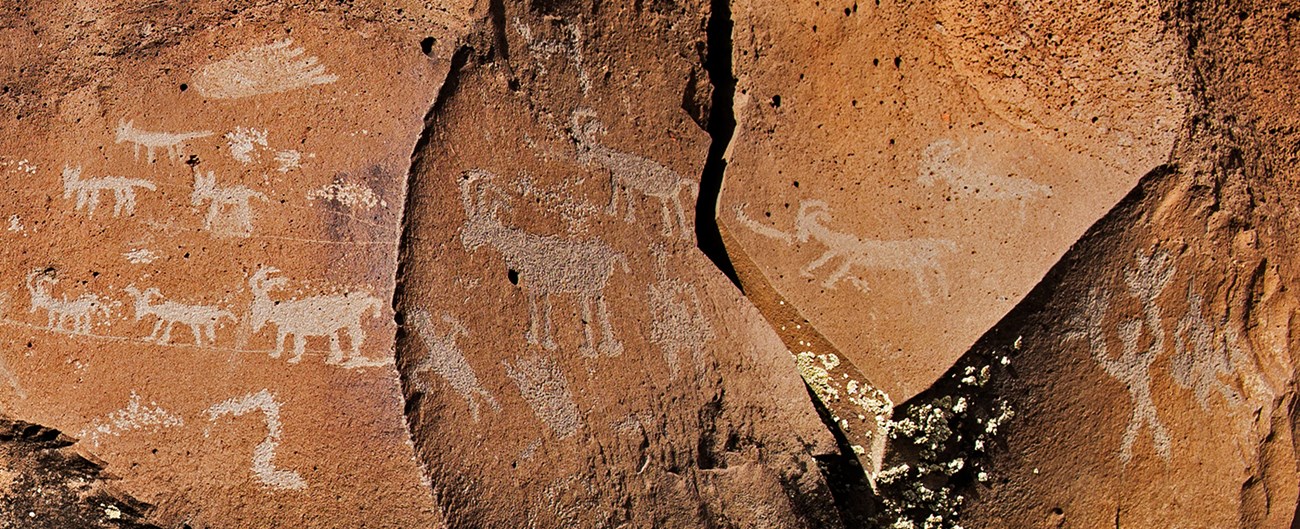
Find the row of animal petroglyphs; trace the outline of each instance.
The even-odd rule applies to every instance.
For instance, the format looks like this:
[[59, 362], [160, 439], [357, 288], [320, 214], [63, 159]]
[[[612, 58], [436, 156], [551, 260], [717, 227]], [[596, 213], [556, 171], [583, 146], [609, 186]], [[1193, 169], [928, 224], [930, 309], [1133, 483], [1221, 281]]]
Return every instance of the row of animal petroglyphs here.
[[826, 248], [822, 254], [801, 269], [801, 275], [812, 278], [816, 270], [837, 259], [840, 265], [821, 282], [825, 288], [834, 289], [841, 280], [847, 280], [864, 292], [870, 291], [869, 283], [858, 277], [854, 269], [905, 272], [910, 273], [925, 303], [931, 303], [936, 296], [942, 298], [948, 295], [948, 281], [941, 258], [956, 252], [957, 246], [952, 240], [931, 238], [885, 240], [861, 238], [854, 234], [837, 231], [827, 226], [833, 220], [828, 204], [822, 200], [810, 199], [801, 201], [794, 222], [794, 234], [767, 226], [749, 217], [739, 205], [733, 210], [738, 221], [756, 234], [792, 245], [796, 242], [806, 243], [813, 239]]
[[[1068, 337], [1087, 340], [1091, 356], [1108, 375], [1126, 386], [1132, 410], [1119, 450], [1120, 459], [1126, 464], [1131, 460], [1135, 443], [1143, 430], [1149, 430], [1156, 453], [1167, 462], [1171, 457], [1171, 438], [1157, 411], [1152, 392], [1152, 369], [1158, 358], [1168, 350], [1167, 336], [1172, 331], [1167, 328], [1159, 298], [1165, 293], [1177, 270], [1168, 252], [1153, 249], [1149, 252], [1137, 252], [1133, 266], [1125, 271], [1123, 280], [1127, 294], [1141, 305], [1141, 314], [1125, 319], [1122, 314], [1111, 314], [1112, 295], [1103, 287], [1094, 287], [1088, 295], [1082, 317]], [[1199, 406], [1209, 412], [1212, 396], [1218, 394], [1232, 414], [1238, 413], [1249, 398], [1237, 382], [1254, 378], [1259, 369], [1239, 328], [1222, 317], [1218, 326], [1205, 316], [1204, 301], [1189, 282], [1186, 298], [1187, 312], [1173, 327], [1173, 355], [1170, 360], [1170, 375], [1175, 384], [1192, 392]], [[1122, 319], [1113, 327], [1121, 346], [1118, 355], [1112, 353], [1106, 324], [1117, 316]], [[1254, 384], [1255, 389], [1266, 398], [1274, 391], [1265, 384]], [[1143, 348], [1143, 336], [1148, 337]]]
[[[330, 345], [326, 363], [350, 368], [383, 365], [381, 361], [368, 359], [360, 351], [366, 337], [362, 323], [366, 316], [377, 319], [382, 315], [383, 302], [369, 293], [350, 291], [341, 293], [287, 298], [274, 294], [286, 287], [287, 279], [273, 275], [279, 271], [270, 267], [261, 267], [250, 276], [248, 284], [252, 297], [247, 314], [253, 333], [259, 333], [270, 324], [276, 328], [276, 343], [269, 356], [276, 358], [291, 351], [288, 363], [301, 362], [309, 338], [327, 339]], [[142, 290], [133, 284], [124, 288], [132, 296], [135, 321], [154, 320], [154, 326], [146, 340], [163, 345], [172, 345], [172, 331], [178, 325], [188, 328], [196, 346], [205, 347], [216, 343], [216, 330], [225, 320], [236, 324], [240, 319], [231, 310], [214, 305], [190, 303], [166, 299], [158, 288], [149, 287]], [[90, 335], [96, 319], [105, 320], [112, 317], [114, 307], [121, 304], [96, 293], [84, 293], [72, 298], [56, 295], [52, 290], [59, 280], [46, 270], [33, 270], [26, 278], [30, 301], [30, 313], [45, 311], [47, 328], [52, 331]], [[345, 333], [350, 346], [346, 352], [341, 344]], [[292, 352], [287, 344], [291, 336], [293, 341]]]

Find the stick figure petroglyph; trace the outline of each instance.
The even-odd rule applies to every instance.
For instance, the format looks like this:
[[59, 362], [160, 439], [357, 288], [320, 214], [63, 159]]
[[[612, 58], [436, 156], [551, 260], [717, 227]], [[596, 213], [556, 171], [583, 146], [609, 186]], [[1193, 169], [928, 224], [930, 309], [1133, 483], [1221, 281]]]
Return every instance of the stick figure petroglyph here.
[[98, 206], [100, 193], [104, 191], [113, 191], [115, 204], [112, 216], [117, 217], [124, 213], [128, 215], [134, 214], [136, 197], [135, 188], [140, 188], [152, 191], [156, 189], [154, 184], [144, 179], [116, 177], [81, 178], [82, 169], [65, 166], [62, 173], [62, 181], [64, 189], [63, 198], [69, 199], [76, 195], [76, 210], [87, 209], [92, 219]]
[[44, 309], [47, 314], [47, 326], [50, 330], [67, 332], [77, 334], [90, 334], [93, 323], [92, 318], [97, 312], [107, 318], [111, 315], [111, 307], [96, 294], [85, 293], [74, 299], [55, 298], [49, 290], [59, 280], [46, 270], [37, 269], [28, 274], [27, 286], [30, 296], [30, 312], [34, 313], [39, 309]]
[[155, 161], [155, 149], [165, 149], [169, 159], [174, 161], [183, 156], [184, 142], [191, 140], [206, 137], [212, 135], [211, 131], [200, 131], [180, 133], [157, 132], [134, 128], [133, 121], [119, 120], [119, 124], [116, 130], [116, 143], [128, 142], [133, 145], [135, 158], [138, 159], [140, 148], [145, 147], [147, 160], [150, 164]]
[[426, 392], [430, 391], [430, 386], [424, 377], [431, 373], [440, 376], [458, 393], [464, 398], [469, 406], [473, 420], [477, 422], [479, 418], [479, 398], [495, 411], [501, 409], [491, 394], [482, 388], [475, 373], [464, 356], [457, 343], [457, 336], [465, 337], [469, 335], [468, 331], [460, 322], [450, 315], [444, 314], [441, 319], [446, 325], [446, 332], [440, 333], [436, 330], [434, 322], [426, 311], [418, 309], [411, 314], [411, 327], [422, 340], [427, 350], [427, 356], [421, 359], [415, 366], [413, 380], [416, 387]]
[[266, 201], [268, 197], [243, 185], [225, 186], [217, 186], [212, 170], [205, 175], [196, 169], [194, 173], [194, 185], [191, 197], [191, 205], [200, 206], [205, 202], [209, 204], [205, 215], [204, 228], [222, 236], [249, 237], [253, 230], [253, 213], [251, 201], [255, 199]]
[[[489, 193], [494, 190], [489, 181], [492, 177], [490, 173], [476, 170], [466, 172], [459, 181], [463, 208], [467, 217], [461, 236], [463, 246], [470, 252], [488, 244], [501, 253], [506, 265], [517, 274], [530, 304], [530, 325], [526, 337], [529, 343], [541, 343], [548, 349], [557, 348], [551, 333], [551, 294], [576, 294], [582, 309], [584, 340], [579, 352], [588, 357], [597, 356], [591, 322], [599, 322], [602, 334], [598, 350], [609, 356], [616, 356], [622, 353], [622, 344], [615, 339], [603, 293], [617, 265], [626, 272], [630, 271], [625, 257], [600, 241], [575, 241], [553, 236], [538, 235], [505, 225], [497, 218], [498, 210], [509, 206], [499, 200], [490, 200]], [[485, 181], [475, 197], [470, 189], [481, 181]], [[539, 310], [538, 297], [545, 297], [544, 307]], [[592, 308], [593, 302], [596, 308], [594, 320]]]
[[125, 289], [134, 299], [135, 320], [139, 321], [148, 316], [154, 316], [157, 320], [148, 340], [164, 344], [171, 344], [171, 333], [173, 326], [179, 323], [190, 328], [196, 345], [203, 345], [205, 340], [210, 344], [215, 342], [215, 327], [223, 319], [234, 321], [235, 317], [232, 313], [215, 306], [186, 304], [168, 300], [163, 300], [159, 303], [151, 303], [155, 299], [162, 299], [159, 289], [150, 287], [143, 292], [133, 285], [128, 285]]
[[[279, 270], [269, 267], [260, 267], [248, 280], [254, 298], [249, 312], [254, 333], [258, 332], [269, 323], [276, 324], [276, 348], [271, 354], [271, 358], [279, 358], [286, 350], [286, 338], [292, 335], [294, 339], [293, 354], [287, 362], [296, 363], [301, 361], [307, 337], [329, 338], [331, 352], [325, 363], [347, 367], [358, 367], [380, 365], [361, 355], [360, 348], [366, 336], [360, 321], [367, 312], [377, 319], [381, 316], [382, 304], [379, 299], [369, 294], [353, 292], [314, 296], [301, 299], [271, 300], [269, 293], [284, 287], [286, 280], [282, 277], [269, 277]], [[351, 346], [346, 363], [341, 345], [341, 334], [346, 331]]]
[[[690, 191], [693, 197], [698, 197], [698, 183], [650, 159], [615, 150], [597, 142], [597, 136], [606, 132], [603, 124], [595, 118], [595, 113], [587, 109], [577, 109], [571, 117], [572, 134], [578, 149], [578, 161], [584, 165], [601, 167], [610, 172], [611, 196], [608, 212], [612, 215], [617, 214], [621, 194], [626, 201], [625, 220], [629, 222], [634, 221], [634, 208], [632, 190], [660, 200], [664, 235], [672, 236], [675, 225], [682, 238], [689, 238], [691, 233], [680, 198], [680, 190], [684, 187]], [[669, 206], [670, 202], [675, 213], [675, 220]]]
[[264, 389], [258, 392], [227, 400], [210, 407], [207, 412], [210, 421], [214, 421], [226, 415], [241, 416], [255, 410], [263, 413], [268, 434], [253, 450], [251, 470], [259, 483], [268, 488], [286, 490], [302, 490], [308, 485], [298, 472], [276, 468], [274, 464], [275, 451], [281, 439], [280, 404], [268, 390]]

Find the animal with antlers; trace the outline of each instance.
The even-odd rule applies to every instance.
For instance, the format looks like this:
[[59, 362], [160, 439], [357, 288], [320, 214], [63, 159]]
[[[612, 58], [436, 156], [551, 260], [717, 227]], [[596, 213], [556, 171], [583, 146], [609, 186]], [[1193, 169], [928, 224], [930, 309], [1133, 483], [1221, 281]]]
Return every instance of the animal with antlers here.
[[159, 289], [151, 287], [142, 292], [133, 285], [128, 285], [125, 290], [134, 297], [135, 320], [139, 321], [148, 316], [155, 316], [156, 322], [148, 340], [166, 344], [171, 343], [171, 334], [173, 326], [179, 323], [190, 328], [196, 345], [203, 345], [204, 337], [209, 344], [215, 342], [215, 327], [223, 319], [235, 320], [235, 316], [230, 312], [214, 306], [188, 304], [167, 300], [155, 304], [151, 302], [162, 297]]
[[[553, 236], [539, 235], [503, 224], [497, 216], [499, 209], [509, 206], [498, 200], [489, 203], [489, 192], [496, 190], [489, 184], [493, 174], [483, 171], [467, 171], [459, 181], [463, 208], [467, 217], [461, 236], [463, 246], [471, 252], [487, 244], [501, 253], [506, 265], [517, 274], [530, 304], [530, 325], [525, 337], [529, 343], [542, 343], [548, 350], [557, 347], [552, 335], [551, 316], [551, 294], [574, 294], [579, 298], [584, 322], [599, 321], [602, 334], [599, 350], [609, 356], [616, 356], [622, 353], [622, 344], [615, 339], [603, 293], [617, 264], [626, 272], [630, 271], [625, 257], [599, 241], [575, 241]], [[590, 357], [596, 356], [596, 342], [589, 322], [583, 329], [585, 338], [579, 352]], [[545, 306], [539, 311], [538, 298], [545, 296]], [[471, 188], [480, 182], [484, 182], [476, 195]], [[596, 307], [597, 319], [593, 320], [592, 304]]]
[[[329, 338], [330, 349], [326, 364], [351, 366], [370, 365], [370, 361], [361, 355], [360, 349], [365, 337], [361, 322], [364, 315], [369, 312], [376, 318], [381, 316], [382, 304], [378, 298], [368, 294], [352, 292], [308, 297], [302, 299], [272, 300], [269, 293], [284, 287], [286, 280], [280, 277], [270, 277], [279, 270], [271, 267], [261, 267], [248, 279], [253, 298], [250, 313], [253, 332], [259, 332], [269, 323], [276, 324], [276, 348], [271, 354], [271, 358], [279, 358], [286, 349], [286, 340], [290, 335], [294, 337], [293, 354], [287, 362], [296, 363], [301, 362], [308, 336]], [[351, 347], [346, 363], [341, 345], [342, 332], [347, 332]]]
[[204, 228], [220, 235], [239, 237], [249, 237], [253, 229], [253, 214], [251, 203], [252, 199], [267, 200], [265, 195], [242, 185], [226, 186], [217, 186], [213, 171], [208, 171], [206, 175], [196, 169], [194, 173], [194, 185], [191, 197], [192, 205], [199, 206], [206, 202], [209, 204], [205, 217]]
[[73, 299], [55, 298], [51, 292], [51, 287], [59, 281], [48, 270], [38, 270], [31, 271], [27, 278], [27, 286], [30, 296], [30, 312], [34, 313], [39, 309], [44, 309], [47, 314], [47, 327], [52, 330], [69, 332], [76, 334], [90, 334], [93, 323], [92, 318], [98, 312], [106, 318], [111, 315], [111, 309], [97, 294], [85, 293]]
[[144, 179], [116, 177], [81, 178], [82, 168], [65, 166], [62, 173], [62, 181], [64, 189], [64, 199], [71, 199], [75, 193], [77, 210], [87, 209], [92, 218], [99, 203], [100, 192], [112, 191], [115, 199], [113, 216], [118, 217], [123, 213], [130, 215], [134, 213], [136, 196], [136, 187], [152, 191], [156, 189], [154, 184]]

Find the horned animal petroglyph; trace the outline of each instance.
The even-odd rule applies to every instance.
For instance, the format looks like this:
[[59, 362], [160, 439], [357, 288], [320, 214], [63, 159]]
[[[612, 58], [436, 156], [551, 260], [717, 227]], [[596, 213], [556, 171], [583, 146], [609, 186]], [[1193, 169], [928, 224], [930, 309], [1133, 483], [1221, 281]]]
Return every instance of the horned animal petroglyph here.
[[118, 128], [116, 130], [116, 143], [128, 142], [133, 145], [135, 158], [138, 159], [141, 146], [145, 148], [147, 160], [150, 164], [155, 161], [155, 149], [165, 149], [169, 158], [174, 161], [183, 156], [184, 142], [191, 140], [206, 137], [212, 135], [211, 131], [199, 131], [180, 133], [173, 133], [149, 131], [135, 128], [132, 121], [119, 120]]
[[215, 306], [186, 304], [163, 299], [160, 303], [151, 303], [155, 299], [162, 299], [159, 288], [149, 288], [142, 292], [132, 284], [125, 289], [134, 299], [135, 320], [139, 321], [148, 316], [154, 316], [157, 320], [148, 340], [166, 344], [171, 343], [171, 333], [173, 326], [179, 323], [190, 328], [196, 345], [203, 345], [205, 338], [208, 344], [215, 342], [215, 326], [223, 319], [234, 321], [235, 317], [232, 313]]
[[63, 199], [69, 199], [76, 195], [76, 210], [86, 209], [92, 218], [98, 205], [100, 193], [104, 191], [112, 191], [115, 199], [113, 216], [117, 217], [123, 213], [130, 215], [134, 213], [136, 196], [135, 187], [152, 191], [156, 189], [154, 184], [144, 179], [116, 177], [81, 178], [82, 169], [65, 166], [62, 173], [62, 180], [64, 191]]
[[[269, 323], [276, 324], [276, 348], [271, 354], [271, 358], [279, 358], [286, 349], [286, 337], [294, 337], [293, 355], [287, 362], [296, 363], [301, 361], [308, 337], [329, 338], [330, 353], [325, 363], [355, 367], [375, 364], [361, 355], [360, 349], [365, 337], [361, 321], [368, 311], [377, 319], [381, 316], [382, 304], [379, 299], [369, 294], [353, 292], [308, 297], [303, 299], [272, 300], [268, 293], [284, 287], [286, 280], [282, 277], [269, 277], [278, 270], [271, 267], [260, 267], [248, 280], [253, 296], [250, 314], [253, 332], [258, 332]], [[341, 346], [341, 336], [346, 330], [351, 346], [346, 364]]]
[[[597, 136], [606, 132], [603, 124], [595, 118], [595, 113], [584, 108], [574, 111], [571, 120], [572, 135], [577, 145], [577, 160], [584, 165], [601, 167], [610, 172], [611, 196], [608, 212], [616, 215], [621, 195], [626, 199], [625, 221], [634, 221], [634, 208], [631, 190], [635, 190], [646, 196], [660, 200], [664, 234], [671, 236], [676, 225], [682, 238], [688, 238], [691, 234], [680, 198], [680, 191], [684, 186], [692, 193], [692, 197], [698, 197], [698, 183], [650, 159], [615, 150], [597, 142]], [[675, 212], [675, 220], [669, 206], [670, 202]]]
[[[617, 264], [626, 272], [630, 271], [625, 257], [600, 241], [577, 241], [535, 234], [502, 224], [496, 215], [501, 208], [510, 206], [499, 200], [490, 200], [489, 193], [495, 190], [490, 183], [492, 175], [485, 171], [467, 171], [459, 181], [463, 208], [467, 217], [461, 236], [462, 245], [470, 252], [488, 244], [501, 253], [507, 266], [518, 274], [520, 284], [527, 295], [530, 307], [530, 325], [526, 337], [529, 343], [540, 343], [549, 350], [557, 347], [552, 337], [551, 314], [551, 294], [574, 294], [578, 297], [582, 311], [584, 339], [580, 352], [586, 356], [595, 356], [595, 341], [590, 322], [599, 321], [602, 333], [599, 350], [609, 356], [616, 356], [622, 353], [622, 344], [615, 339], [603, 293]], [[485, 182], [475, 197], [471, 188], [481, 181]], [[538, 298], [545, 296], [545, 306], [539, 311]], [[592, 316], [592, 303], [596, 306], [596, 321]], [[539, 336], [539, 324], [543, 328]]]
[[194, 185], [191, 197], [191, 205], [200, 206], [205, 202], [209, 204], [205, 215], [204, 228], [222, 236], [249, 237], [253, 230], [253, 213], [251, 201], [255, 199], [266, 201], [268, 197], [243, 185], [225, 186], [217, 186], [212, 170], [205, 175], [196, 169], [194, 175]]
[[49, 290], [59, 280], [43, 270], [31, 271], [27, 278], [27, 286], [30, 296], [30, 312], [34, 313], [39, 309], [44, 309], [47, 314], [47, 329], [82, 334], [90, 334], [93, 323], [92, 318], [97, 312], [107, 318], [111, 315], [111, 307], [96, 294], [85, 293], [73, 299], [55, 298]]
[[214, 421], [226, 415], [241, 416], [254, 410], [263, 412], [268, 435], [254, 448], [251, 469], [256, 479], [265, 487], [284, 490], [302, 490], [308, 485], [298, 472], [276, 468], [274, 464], [275, 451], [281, 440], [280, 404], [268, 390], [264, 389], [258, 392], [227, 400], [210, 407], [207, 412], [210, 421]]
[[426, 311], [417, 309], [411, 314], [411, 327], [424, 343], [428, 354], [416, 364], [414, 371], [416, 375], [413, 379], [416, 387], [426, 392], [430, 391], [430, 386], [422, 375], [433, 373], [444, 379], [468, 403], [474, 422], [479, 420], [479, 403], [476, 397], [495, 410], [501, 410], [494, 397], [481, 386], [475, 373], [464, 356], [457, 343], [457, 336], [465, 337], [469, 335], [468, 330], [456, 319], [450, 315], [445, 314], [441, 317], [446, 326], [446, 332], [438, 332], [432, 319]]

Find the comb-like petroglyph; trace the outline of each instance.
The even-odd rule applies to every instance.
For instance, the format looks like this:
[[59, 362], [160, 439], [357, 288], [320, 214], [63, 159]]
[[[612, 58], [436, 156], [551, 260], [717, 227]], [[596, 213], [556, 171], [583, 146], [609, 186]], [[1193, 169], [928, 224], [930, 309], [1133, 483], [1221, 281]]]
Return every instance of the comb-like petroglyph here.
[[[382, 361], [370, 360], [360, 352], [366, 336], [361, 322], [367, 313], [374, 318], [381, 317], [383, 304], [379, 299], [368, 293], [354, 292], [274, 300], [270, 297], [272, 292], [284, 288], [286, 281], [283, 277], [271, 277], [279, 270], [272, 267], [260, 267], [250, 277], [248, 282], [253, 298], [249, 313], [253, 332], [260, 332], [268, 323], [276, 326], [276, 347], [271, 353], [271, 358], [279, 358], [287, 349], [286, 341], [289, 336], [293, 337], [293, 353], [287, 362], [296, 363], [301, 362], [308, 337], [328, 338], [330, 348], [326, 363], [346, 367], [364, 367], [382, 365]], [[341, 342], [344, 332], [348, 337], [350, 347], [345, 358]]]
[[191, 331], [195, 345], [211, 344], [215, 342], [215, 328], [223, 320], [235, 321], [236, 317], [231, 312], [212, 305], [189, 304], [163, 299], [160, 289], [152, 287], [142, 291], [133, 285], [128, 285], [125, 289], [134, 299], [135, 320], [140, 321], [146, 317], [152, 316], [157, 320], [148, 340], [170, 345], [172, 328], [177, 324], [187, 326]]
[[217, 99], [233, 99], [284, 92], [316, 85], [330, 84], [338, 80], [338, 76], [326, 72], [326, 67], [314, 56], [306, 54], [303, 48], [293, 47], [291, 38], [235, 53], [226, 58], [207, 65], [197, 71], [191, 81], [198, 93], [205, 97]]
[[714, 339], [715, 334], [702, 305], [696, 287], [682, 280], [668, 277], [665, 268], [666, 253], [661, 248], [656, 251], [658, 281], [648, 287], [649, 306], [652, 315], [650, 340], [662, 350], [672, 379], [679, 375], [681, 356], [688, 352], [692, 361], [698, 366], [709, 342]]
[[206, 175], [195, 168], [194, 175], [194, 184], [191, 196], [191, 205], [198, 206], [208, 204], [204, 219], [204, 228], [220, 236], [233, 237], [248, 237], [252, 235], [254, 215], [252, 205], [253, 200], [268, 201], [266, 195], [242, 185], [222, 186], [218, 185], [213, 171], [208, 171]]
[[253, 449], [251, 470], [254, 476], [263, 487], [278, 490], [303, 490], [308, 485], [297, 471], [276, 468], [274, 462], [276, 450], [281, 440], [280, 404], [272, 393], [264, 389], [241, 397], [233, 398], [214, 405], [207, 410], [208, 420], [213, 421], [227, 415], [238, 417], [253, 411], [260, 411], [264, 416], [267, 432], [266, 438]]
[[514, 381], [524, 399], [532, 409], [537, 417], [561, 438], [566, 438], [574, 434], [582, 425], [581, 416], [562, 370], [552, 359], [538, 356], [518, 360], [512, 365], [509, 361], [503, 362], [508, 377]]
[[1209, 411], [1211, 395], [1218, 393], [1231, 408], [1237, 408], [1244, 404], [1244, 396], [1223, 378], [1235, 375], [1240, 364], [1250, 365], [1240, 332], [1230, 326], [1223, 326], [1222, 331], [1216, 333], [1216, 327], [1204, 314], [1204, 299], [1189, 287], [1187, 297], [1187, 313], [1178, 323], [1174, 333], [1174, 343], [1175, 351], [1170, 363], [1170, 373], [1173, 380], [1183, 388], [1192, 390], [1199, 405], [1205, 411]]
[[52, 292], [52, 287], [60, 281], [50, 271], [38, 269], [28, 273], [26, 284], [30, 299], [30, 313], [45, 310], [47, 317], [47, 329], [78, 334], [89, 334], [94, 323], [93, 319], [96, 314], [102, 315], [105, 319], [111, 316], [111, 304], [95, 293], [84, 293], [74, 298], [56, 297]]
[[63, 195], [64, 199], [71, 199], [75, 194], [76, 204], [75, 209], [79, 211], [85, 209], [92, 219], [100, 200], [100, 192], [112, 191], [114, 198], [113, 216], [117, 217], [123, 214], [130, 215], [134, 214], [136, 202], [136, 188], [152, 191], [156, 189], [153, 183], [144, 179], [112, 176], [88, 178], [82, 178], [82, 167], [65, 166], [62, 173]]
[[987, 200], [1018, 200], [1022, 209], [1026, 201], [1041, 198], [1051, 197], [1053, 193], [1051, 186], [1038, 183], [1028, 178], [1000, 175], [981, 167], [968, 145], [959, 145], [950, 139], [939, 139], [928, 145], [921, 154], [919, 165], [917, 181], [928, 188], [941, 181], [946, 183], [952, 192], [961, 196]]
[[[598, 356], [592, 321], [600, 326], [599, 352], [611, 356], [622, 354], [622, 344], [615, 338], [603, 292], [616, 267], [630, 271], [625, 257], [599, 240], [577, 241], [554, 236], [540, 235], [503, 224], [497, 217], [498, 210], [509, 205], [492, 196], [500, 193], [491, 184], [492, 175], [486, 171], [472, 170], [463, 174], [459, 182], [463, 208], [467, 218], [461, 233], [463, 247], [472, 252], [487, 244], [501, 253], [506, 265], [519, 275], [520, 284], [527, 294], [530, 310], [530, 325], [526, 337], [529, 343], [540, 343], [549, 350], [557, 347], [552, 335], [551, 314], [551, 296], [555, 294], [575, 294], [581, 306], [584, 340], [579, 350], [586, 357]], [[545, 304], [539, 308], [538, 297], [544, 297]]]
[[469, 337], [469, 332], [460, 321], [448, 314], [443, 314], [441, 318], [445, 331], [440, 331], [428, 312], [416, 309], [410, 316], [410, 325], [426, 347], [426, 355], [417, 362], [414, 369], [416, 376], [412, 378], [416, 387], [422, 391], [428, 392], [432, 388], [426, 378], [431, 375], [439, 376], [466, 401], [474, 421], [478, 422], [480, 415], [480, 400], [494, 410], [500, 410], [498, 403], [491, 394], [482, 387], [475, 373], [457, 343], [458, 337]]
[[133, 121], [120, 120], [116, 132], [116, 143], [130, 143], [133, 147], [134, 155], [138, 160], [141, 147], [145, 148], [147, 161], [152, 164], [155, 160], [155, 151], [160, 149], [164, 150], [170, 160], [176, 161], [183, 157], [185, 142], [213, 135], [212, 131], [195, 131], [179, 133], [152, 131], [136, 128]]
[[660, 201], [664, 234], [670, 236], [676, 233], [683, 238], [689, 238], [693, 232], [688, 223], [679, 194], [684, 187], [695, 199], [699, 194], [698, 183], [648, 158], [616, 150], [598, 142], [598, 136], [606, 132], [604, 125], [597, 119], [593, 110], [579, 109], [573, 112], [571, 119], [571, 130], [578, 149], [577, 160], [583, 165], [603, 168], [609, 172], [611, 195], [608, 212], [617, 215], [620, 199], [625, 201], [625, 219], [629, 222], [633, 221], [635, 205], [633, 191], [645, 196], [654, 198]]
[[151, 401], [146, 405], [140, 395], [133, 390], [126, 406], [110, 413], [104, 417], [95, 419], [90, 425], [76, 435], [80, 438], [88, 438], [93, 446], [98, 448], [103, 437], [111, 436], [116, 437], [131, 431], [144, 430], [157, 431], [162, 429], [184, 426], [185, 422], [181, 416], [163, 408], [155, 402]]

